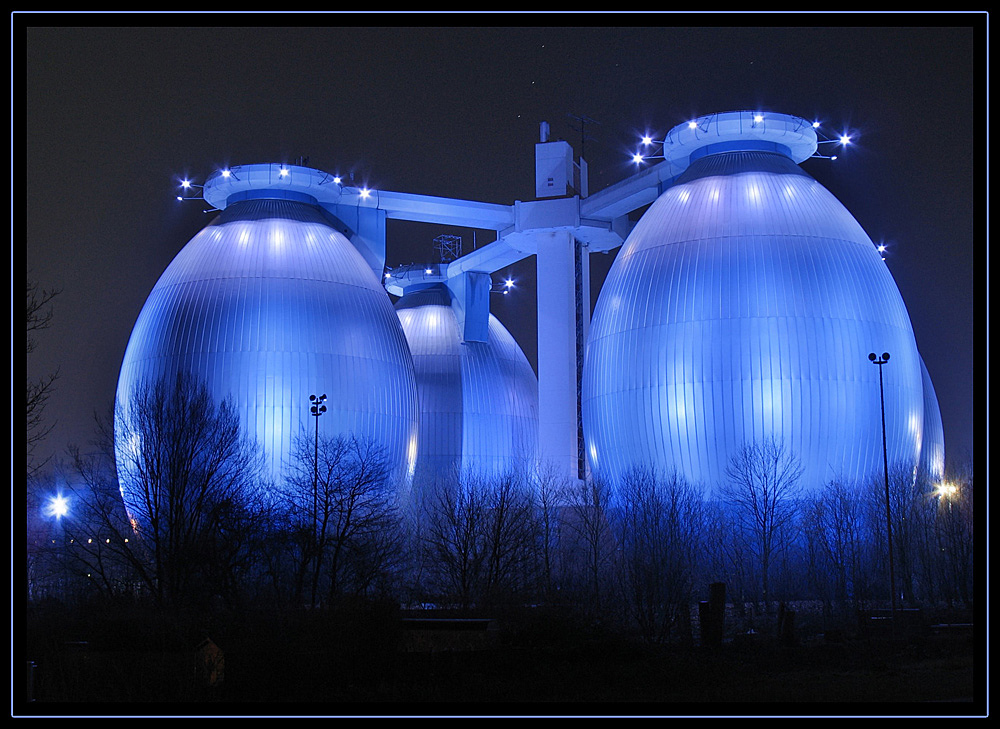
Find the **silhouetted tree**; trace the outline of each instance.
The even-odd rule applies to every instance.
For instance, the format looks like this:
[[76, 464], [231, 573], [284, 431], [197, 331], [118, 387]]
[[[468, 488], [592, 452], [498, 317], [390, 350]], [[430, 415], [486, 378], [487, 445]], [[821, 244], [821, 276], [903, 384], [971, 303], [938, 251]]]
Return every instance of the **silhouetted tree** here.
[[[58, 376], [58, 372], [47, 374], [41, 377], [34, 377], [29, 374], [27, 378], [27, 445], [28, 471], [29, 475], [37, 472], [44, 463], [34, 463], [34, 451], [36, 447], [52, 429], [54, 423], [45, 424], [43, 413]], [[41, 289], [38, 284], [28, 278], [27, 283], [27, 329], [26, 352], [29, 360], [37, 345], [36, 334], [49, 327], [53, 314], [51, 303], [60, 291]]]
[[386, 579], [399, 560], [404, 543], [400, 515], [396, 505], [396, 488], [385, 450], [374, 441], [353, 436], [297, 438], [288, 478], [283, 487], [286, 528], [290, 529], [297, 547], [295, 553], [296, 592], [300, 601], [307, 590], [310, 603], [316, 605], [321, 597], [320, 583], [325, 580], [325, 595], [331, 598], [343, 592], [365, 592]]
[[860, 600], [870, 596], [864, 569], [867, 556], [865, 527], [861, 500], [856, 486], [837, 480], [829, 481], [807, 504], [805, 518], [807, 539], [817, 552], [812, 579], [818, 591], [842, 613], [849, 607], [858, 608]]
[[265, 523], [261, 475], [263, 459], [259, 447], [245, 435], [234, 405], [227, 399], [217, 405], [204, 382], [187, 373], [141, 384], [116, 411], [113, 437], [104, 436], [105, 450], [113, 443], [118, 483], [125, 510], [112, 495], [113, 484], [105, 469], [96, 469], [92, 460], [76, 454], [77, 471], [85, 485], [77, 491], [93, 524], [117, 536], [122, 555], [159, 606], [178, 607], [233, 588], [233, 581], [249, 558], [247, 551], [258, 535], [256, 526]]
[[800, 489], [799, 480], [803, 470], [798, 460], [777, 439], [769, 438], [744, 445], [732, 456], [725, 472], [726, 479], [720, 486], [720, 494], [733, 510], [737, 532], [734, 536], [743, 540], [760, 570], [761, 596], [766, 609], [771, 599], [770, 576], [773, 561], [778, 550], [791, 545]]
[[485, 512], [483, 522], [485, 543], [484, 582], [484, 593], [491, 600], [506, 600], [534, 585], [534, 545], [535, 525], [531, 498], [526, 483], [511, 470], [485, 479], [483, 486]]
[[438, 593], [449, 596], [464, 609], [470, 608], [478, 596], [487, 555], [485, 532], [485, 520], [487, 496], [478, 479], [466, 479], [459, 481], [448, 479], [437, 483], [427, 502], [423, 546], [427, 553], [426, 562], [432, 584]]
[[609, 484], [599, 479], [578, 482], [567, 487], [563, 523], [564, 545], [563, 554], [575, 554], [581, 566], [583, 591], [582, 602], [592, 612], [601, 613], [606, 587], [611, 577], [615, 548], [615, 539], [609, 518], [612, 507], [612, 491]]
[[618, 572], [625, 604], [645, 639], [655, 643], [666, 640], [685, 619], [686, 613], [690, 610], [695, 572], [702, 534], [701, 496], [677, 473], [665, 478], [658, 478], [650, 471], [633, 469], [623, 477], [615, 523], [619, 557]]
[[534, 493], [534, 506], [537, 547], [535, 553], [539, 563], [539, 571], [542, 591], [549, 599], [553, 594], [556, 577], [561, 571], [560, 549], [559, 551], [561, 523], [560, 512], [565, 503], [566, 482], [557, 474], [556, 470], [543, 464], [536, 469]]

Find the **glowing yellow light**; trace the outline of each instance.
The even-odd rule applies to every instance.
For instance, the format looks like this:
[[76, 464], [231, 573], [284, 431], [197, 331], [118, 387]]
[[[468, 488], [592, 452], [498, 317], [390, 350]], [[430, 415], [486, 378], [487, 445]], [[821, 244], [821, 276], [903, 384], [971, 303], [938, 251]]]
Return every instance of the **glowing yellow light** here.
[[952, 498], [957, 496], [959, 490], [957, 485], [947, 482], [943, 482], [937, 485], [935, 493], [939, 498]]

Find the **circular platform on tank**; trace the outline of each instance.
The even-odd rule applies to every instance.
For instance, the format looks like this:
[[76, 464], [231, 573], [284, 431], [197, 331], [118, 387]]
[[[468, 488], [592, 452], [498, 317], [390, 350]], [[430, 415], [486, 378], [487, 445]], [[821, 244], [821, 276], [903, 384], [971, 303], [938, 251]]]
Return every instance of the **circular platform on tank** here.
[[438, 264], [408, 264], [391, 269], [385, 274], [383, 285], [389, 293], [398, 296], [403, 296], [407, 292], [446, 282], [448, 278], [446, 265]]
[[784, 154], [792, 159], [798, 164], [812, 156], [817, 150], [817, 135], [812, 123], [798, 117], [770, 112], [734, 111], [711, 114], [696, 118], [675, 127], [666, 136], [663, 143], [663, 154], [665, 161], [683, 170], [696, 159], [712, 154], [735, 151], [772, 151]]
[[354, 202], [362, 192], [356, 188], [343, 186], [335, 176], [320, 170], [294, 165], [268, 163], [236, 166], [215, 172], [208, 179], [203, 188], [203, 197], [208, 203], [221, 210], [231, 203], [246, 199], [265, 198], [291, 199], [314, 204], [334, 204], [344, 202]]

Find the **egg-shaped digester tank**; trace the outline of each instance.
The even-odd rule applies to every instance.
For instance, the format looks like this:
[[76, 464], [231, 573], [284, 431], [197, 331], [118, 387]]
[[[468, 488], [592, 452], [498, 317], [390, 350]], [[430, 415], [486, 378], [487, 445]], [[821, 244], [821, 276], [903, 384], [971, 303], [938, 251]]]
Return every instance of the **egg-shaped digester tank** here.
[[[185, 371], [205, 381], [216, 400], [231, 396], [246, 432], [262, 447], [270, 477], [281, 479], [293, 457], [293, 441], [299, 437], [313, 438], [316, 425], [321, 436], [350, 435], [377, 443], [386, 453], [391, 472], [403, 488], [412, 471], [418, 424], [415, 382], [407, 343], [390, 300], [368, 263], [310, 196], [289, 193], [279, 200], [268, 190], [241, 194], [177, 254], [155, 285], [139, 315], [125, 353], [118, 382], [117, 403], [123, 407], [141, 385]], [[317, 421], [310, 413], [310, 396], [327, 394], [326, 411]], [[122, 486], [128, 504], [127, 483]]]
[[587, 455], [594, 475], [616, 482], [632, 467], [677, 473], [709, 490], [722, 482], [731, 457], [745, 444], [774, 438], [802, 464], [801, 484], [807, 492], [834, 478], [863, 480], [883, 472], [879, 369], [867, 355], [888, 352], [892, 359], [883, 366], [887, 460], [915, 469], [920, 458], [925, 416], [921, 363], [905, 305], [876, 247], [857, 221], [833, 195], [797, 165], [816, 151], [817, 137], [810, 124], [796, 117], [733, 112], [713, 115], [676, 128], [665, 140], [664, 157], [683, 171], [642, 216], [620, 250], [595, 305], [584, 369], [582, 404]]
[[510, 333], [494, 315], [488, 315], [487, 341], [463, 341], [457, 316], [452, 306], [452, 294], [442, 282], [407, 292], [394, 304], [411, 352], [417, 385], [420, 416], [419, 443], [414, 479], [414, 490], [425, 490], [435, 483], [460, 477], [487, 478], [513, 471], [521, 473], [533, 466], [537, 449], [538, 407], [537, 380], [527, 359]]

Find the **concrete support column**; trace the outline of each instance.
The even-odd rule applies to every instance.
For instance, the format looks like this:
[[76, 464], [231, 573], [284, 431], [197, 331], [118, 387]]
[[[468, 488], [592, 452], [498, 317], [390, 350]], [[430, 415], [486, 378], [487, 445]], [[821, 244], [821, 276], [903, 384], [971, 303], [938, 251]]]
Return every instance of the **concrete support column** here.
[[586, 250], [581, 248], [569, 230], [553, 230], [537, 235], [538, 370], [539, 390], [539, 454], [543, 465], [553, 469], [563, 479], [578, 479], [584, 477], [586, 467], [580, 437], [579, 382], [583, 340], [589, 321], [589, 269]]

